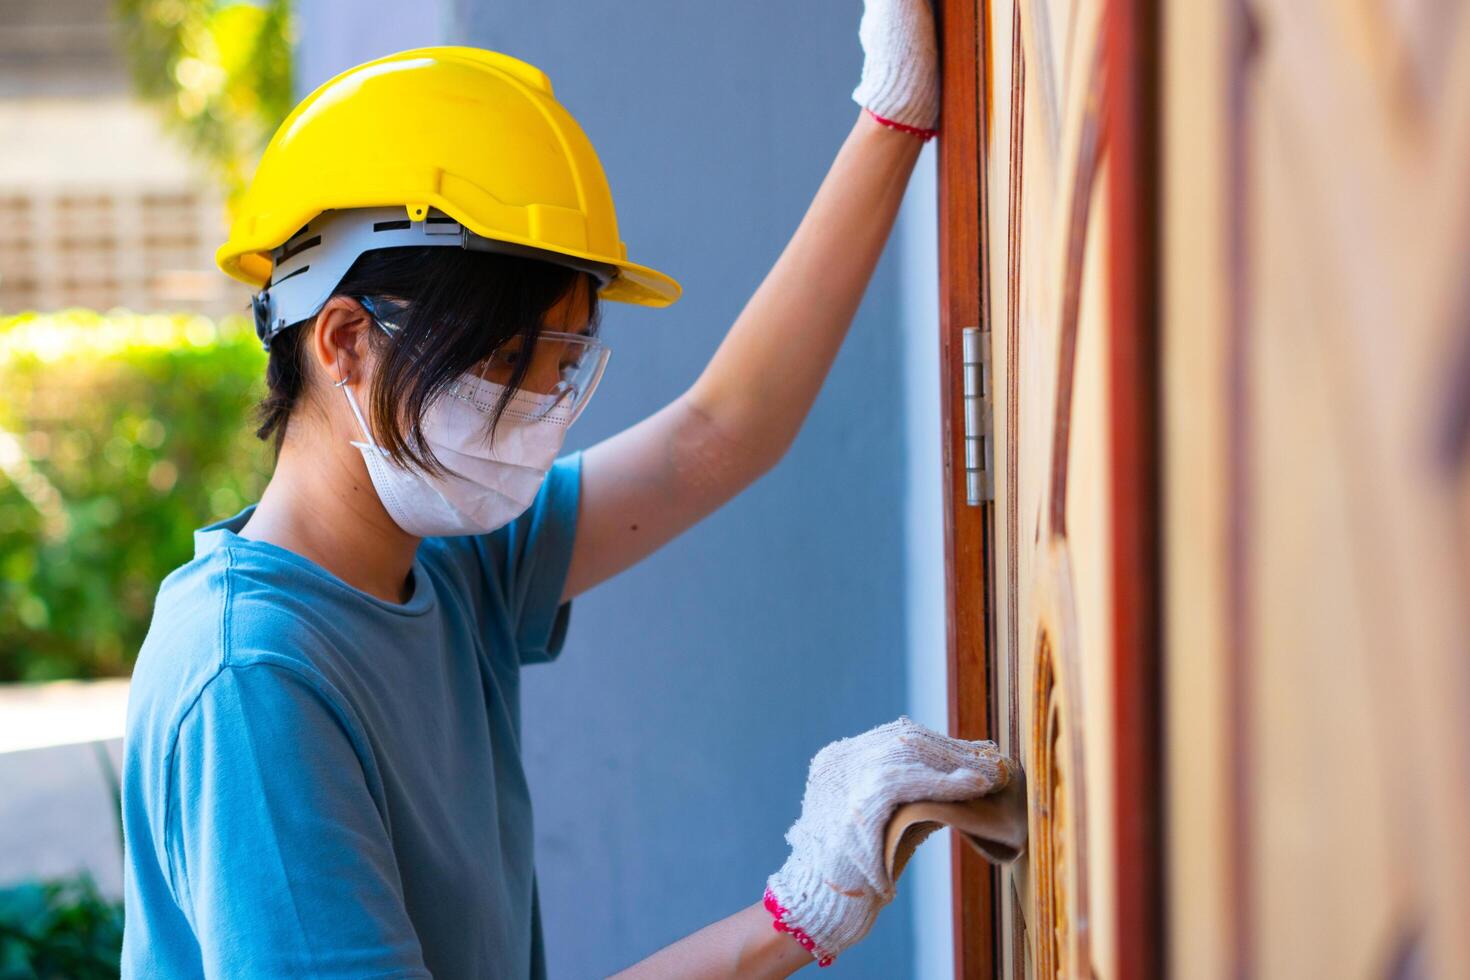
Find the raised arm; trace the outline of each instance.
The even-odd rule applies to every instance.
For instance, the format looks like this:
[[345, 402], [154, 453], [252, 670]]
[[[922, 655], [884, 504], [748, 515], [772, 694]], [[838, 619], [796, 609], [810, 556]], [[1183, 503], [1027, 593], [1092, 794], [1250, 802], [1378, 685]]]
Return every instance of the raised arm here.
[[745, 307], [702, 374], [689, 390], [653, 416], [589, 449], [584, 456], [578, 532], [564, 597], [570, 598], [639, 561], [713, 511], [772, 467], [786, 453], [811, 407], [843, 341], [892, 228], [913, 166], [934, 116], [938, 90], [929, 0], [869, 0], [860, 33], [867, 56], [863, 79], [854, 96], [865, 108], [847, 137], [790, 242]]

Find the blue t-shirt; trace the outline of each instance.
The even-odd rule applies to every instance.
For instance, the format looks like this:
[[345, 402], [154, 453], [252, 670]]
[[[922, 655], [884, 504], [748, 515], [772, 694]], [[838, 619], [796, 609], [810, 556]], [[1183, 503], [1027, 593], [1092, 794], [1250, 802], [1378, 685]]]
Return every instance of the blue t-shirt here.
[[580, 455], [558, 460], [531, 509], [508, 527], [483, 536], [425, 539], [412, 566], [412, 596], [402, 605], [368, 596], [292, 551], [237, 536], [250, 511], [196, 533], [196, 557], [164, 580], [133, 678], [128, 713], [123, 791], [126, 920], [122, 968], [124, 977], [525, 978], [546, 975], [533, 863], [531, 806], [520, 754], [519, 675], [523, 664], [552, 660], [560, 651], [570, 609], [560, 602], [574, 541], [580, 481]]

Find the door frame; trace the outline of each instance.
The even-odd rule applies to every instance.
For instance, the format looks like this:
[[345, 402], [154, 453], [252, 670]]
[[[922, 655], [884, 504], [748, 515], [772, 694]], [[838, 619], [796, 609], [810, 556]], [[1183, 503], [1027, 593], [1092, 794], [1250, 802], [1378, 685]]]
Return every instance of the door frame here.
[[[937, 7], [943, 77], [938, 163], [941, 396], [949, 725], [953, 736], [974, 740], [994, 737], [991, 681], [993, 501], [974, 506], [967, 504], [963, 418], [964, 371], [962, 358], [964, 328], [984, 326], [990, 318], [983, 313], [985, 260], [982, 235], [986, 202], [980, 185], [981, 161], [989, 126], [985, 115], [984, 44], [979, 29], [989, 0], [941, 0]], [[968, 847], [954, 839], [951, 854], [955, 977], [970, 980], [996, 977], [997, 923], [996, 870]]]

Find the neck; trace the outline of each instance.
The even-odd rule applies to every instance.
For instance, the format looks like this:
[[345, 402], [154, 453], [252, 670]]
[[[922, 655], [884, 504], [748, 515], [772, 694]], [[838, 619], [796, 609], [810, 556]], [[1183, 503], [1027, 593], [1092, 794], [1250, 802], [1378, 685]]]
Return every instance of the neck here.
[[307, 558], [356, 588], [390, 602], [406, 602], [410, 594], [410, 571], [420, 539], [401, 530], [386, 512], [374, 488], [359, 451], [344, 438], [318, 438], [289, 431], [274, 472], [251, 518], [240, 531], [241, 536], [274, 544]]

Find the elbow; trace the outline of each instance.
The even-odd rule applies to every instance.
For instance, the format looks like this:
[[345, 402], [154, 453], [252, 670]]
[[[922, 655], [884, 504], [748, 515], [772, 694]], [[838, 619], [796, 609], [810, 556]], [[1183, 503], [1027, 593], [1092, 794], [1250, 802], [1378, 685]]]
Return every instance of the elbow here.
[[754, 424], [736, 414], [713, 411], [689, 393], [680, 399], [683, 417], [673, 449], [676, 469], [708, 490], [730, 497], [768, 472], [784, 457], [794, 441], [795, 432], [789, 433]]

